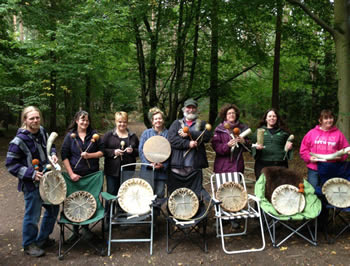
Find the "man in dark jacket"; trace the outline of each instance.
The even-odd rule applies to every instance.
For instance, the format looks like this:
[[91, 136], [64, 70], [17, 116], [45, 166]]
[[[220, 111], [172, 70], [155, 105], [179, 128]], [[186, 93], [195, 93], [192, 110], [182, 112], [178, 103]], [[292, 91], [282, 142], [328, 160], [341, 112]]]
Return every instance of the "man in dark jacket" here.
[[193, 99], [189, 99], [185, 101], [183, 109], [184, 118], [174, 121], [171, 126], [168, 133], [168, 138], [171, 144], [172, 152], [170, 163], [171, 171], [168, 184], [169, 193], [179, 187], [186, 187], [192, 189], [199, 197], [210, 198], [209, 194], [204, 189], [202, 186], [202, 169], [208, 167], [208, 163], [204, 144], [210, 141], [211, 133], [205, 129], [206, 122], [197, 118], [198, 114], [198, 103]]
[[[59, 209], [59, 205], [44, 205], [39, 193], [39, 184], [40, 180], [43, 176], [43, 169], [49, 161], [46, 152], [46, 148], [48, 135], [43, 127], [40, 126], [40, 112], [36, 107], [30, 106], [24, 109], [22, 113], [22, 128], [18, 129], [16, 137], [10, 142], [6, 160], [6, 166], [9, 172], [18, 178], [18, 190], [23, 191], [25, 204], [25, 212], [23, 222], [23, 239], [22, 243], [25, 253], [34, 257], [39, 257], [45, 254], [44, 248], [51, 246], [55, 243], [54, 239], [50, 239], [49, 236], [53, 231]], [[42, 205], [46, 210], [42, 219], [40, 231], [38, 233], [38, 223], [40, 218]], [[54, 163], [58, 161], [54, 147], [50, 154]], [[33, 165], [31, 161], [37, 159], [39, 165]]]

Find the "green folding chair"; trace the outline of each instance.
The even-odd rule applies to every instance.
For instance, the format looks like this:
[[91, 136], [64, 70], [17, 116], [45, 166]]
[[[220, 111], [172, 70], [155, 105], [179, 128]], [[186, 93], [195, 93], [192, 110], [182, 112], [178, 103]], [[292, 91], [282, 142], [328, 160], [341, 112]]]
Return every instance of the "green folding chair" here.
[[[304, 209], [301, 213], [297, 213], [293, 215], [285, 215], [279, 214], [272, 204], [267, 199], [265, 196], [265, 190], [266, 178], [264, 174], [261, 174], [255, 185], [255, 196], [260, 199], [260, 205], [264, 219], [266, 223], [266, 227], [270, 236], [273, 247], [278, 248], [286, 241], [293, 236], [296, 235], [313, 245], [317, 247], [317, 218], [321, 210], [321, 202], [314, 193], [315, 191], [311, 185], [304, 179], [305, 200], [306, 204]], [[288, 233], [282, 231], [284, 228]], [[276, 233], [278, 228], [279, 234]]]
[[[67, 197], [73, 193], [77, 191], [85, 191], [91, 193], [95, 199], [97, 204], [96, 212], [94, 214], [91, 218], [82, 222], [73, 222], [67, 219], [63, 211], [61, 212], [60, 219], [57, 224], [60, 226], [59, 253], [59, 260], [62, 260], [67, 253], [82, 240], [86, 242], [90, 246], [98, 252], [101, 256], [105, 255], [105, 249], [96, 246], [96, 241], [89, 241], [85, 240], [80, 232], [83, 225], [89, 225], [90, 229], [94, 228], [101, 220], [102, 224], [101, 237], [104, 241], [104, 221], [105, 213], [103, 205], [101, 201], [100, 196], [102, 189], [104, 177], [102, 170], [94, 173], [87, 175], [83, 177], [77, 182], [72, 181], [68, 174], [69, 173], [62, 173], [66, 183], [67, 187]], [[77, 240], [69, 247], [63, 252], [62, 247], [65, 242], [65, 228], [77, 236]], [[79, 231], [75, 232], [73, 229], [73, 225], [79, 225]], [[94, 237], [98, 237], [96, 234]]]

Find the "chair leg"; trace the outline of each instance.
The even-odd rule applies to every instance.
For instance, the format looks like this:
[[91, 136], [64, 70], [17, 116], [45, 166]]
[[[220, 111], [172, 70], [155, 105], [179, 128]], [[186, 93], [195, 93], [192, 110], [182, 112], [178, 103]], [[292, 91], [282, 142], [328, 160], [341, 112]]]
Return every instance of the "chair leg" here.
[[108, 238], [108, 249], [107, 253], [109, 257], [111, 253], [111, 247], [112, 231], [112, 211], [113, 203], [111, 207], [110, 205], [111, 210], [110, 212], [109, 223]]
[[61, 252], [62, 250], [62, 245], [64, 242], [64, 225], [60, 224], [60, 231], [59, 246], [59, 254], [58, 258], [59, 260], [63, 260], [63, 256]]
[[167, 226], [165, 227], [167, 227], [166, 231], [167, 239], [166, 243], [167, 241], [167, 246], [166, 247], [168, 255], [169, 253], [169, 241], [170, 227], [168, 219], [167, 220]]
[[206, 218], [203, 222], [203, 234], [204, 248], [204, 252], [206, 253], [208, 252], [207, 237], [206, 232], [207, 224], [207, 220]]
[[[222, 223], [222, 219], [221, 218], [219, 222], [220, 227], [221, 239], [223, 251], [227, 254], [235, 254], [252, 252], [256, 252], [264, 250], [265, 246], [265, 239], [264, 234], [263, 223], [262, 218], [260, 213], [259, 220], [260, 229], [261, 233], [262, 245], [260, 248], [256, 249], [250, 249], [234, 250], [230, 250], [232, 251], [227, 250], [225, 243], [225, 237], [230, 236], [234, 236], [234, 234], [224, 234], [224, 231]], [[245, 226], [244, 235], [247, 229], [247, 220], [249, 219], [246, 219], [245, 224]], [[237, 235], [242, 235], [242, 233], [240, 233], [235, 235], [239, 236]]]
[[150, 228], [151, 226], [150, 235], [150, 255], [154, 254], [153, 253], [153, 241], [154, 225], [154, 211], [152, 207], [151, 212], [151, 223]]

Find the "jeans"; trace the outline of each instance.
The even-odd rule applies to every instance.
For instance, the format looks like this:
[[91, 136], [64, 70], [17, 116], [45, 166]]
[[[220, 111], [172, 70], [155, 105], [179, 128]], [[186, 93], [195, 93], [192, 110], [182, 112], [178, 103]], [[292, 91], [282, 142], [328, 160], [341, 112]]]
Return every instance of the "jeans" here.
[[[24, 188], [23, 192], [24, 194], [25, 208], [25, 212], [23, 222], [23, 238], [22, 242], [23, 248], [33, 243], [40, 242], [48, 238], [53, 231], [56, 220], [59, 210], [59, 205], [44, 205], [39, 193], [39, 189], [37, 188], [33, 191], [28, 191]], [[46, 209], [41, 223], [40, 232], [38, 235], [38, 225], [40, 218], [42, 205]]]
[[[107, 192], [112, 195], [117, 195], [120, 185], [120, 177], [118, 177], [106, 175], [107, 187]], [[110, 205], [108, 201], [106, 201], [105, 208], [105, 212], [107, 220], [107, 224], [109, 222], [110, 210]]]
[[314, 170], [308, 168], [308, 182], [312, 185], [315, 190], [316, 190], [316, 188], [319, 184], [319, 179], [318, 172]]
[[120, 177], [118, 177], [106, 175], [107, 187], [107, 192], [112, 195], [117, 195], [120, 185]]
[[154, 194], [157, 195], [158, 198], [164, 198], [165, 192], [165, 186], [166, 180], [155, 180], [154, 183], [155, 183], [154, 186]]

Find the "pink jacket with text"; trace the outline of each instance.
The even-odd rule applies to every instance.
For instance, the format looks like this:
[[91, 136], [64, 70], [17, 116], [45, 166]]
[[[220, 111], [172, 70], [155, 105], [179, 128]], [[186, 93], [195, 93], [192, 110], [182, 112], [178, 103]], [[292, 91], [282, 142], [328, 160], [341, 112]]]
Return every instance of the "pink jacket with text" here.
[[[300, 154], [301, 158], [305, 161], [308, 168], [317, 171], [317, 163], [310, 162], [310, 152], [318, 154], [331, 154], [349, 146], [348, 142], [342, 132], [338, 128], [334, 126], [330, 130], [326, 131], [322, 130], [318, 124], [317, 126], [309, 131], [304, 137], [301, 144], [300, 150]], [[343, 161], [347, 159], [347, 155], [343, 155], [341, 159]]]

